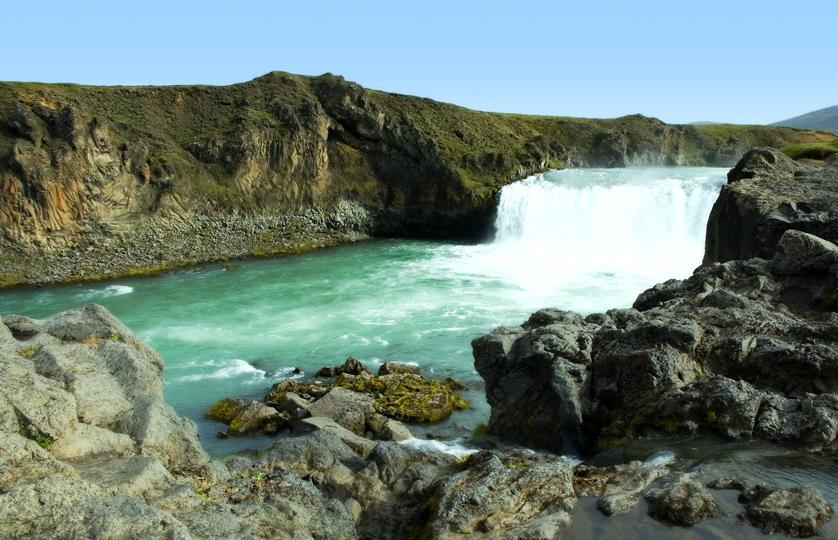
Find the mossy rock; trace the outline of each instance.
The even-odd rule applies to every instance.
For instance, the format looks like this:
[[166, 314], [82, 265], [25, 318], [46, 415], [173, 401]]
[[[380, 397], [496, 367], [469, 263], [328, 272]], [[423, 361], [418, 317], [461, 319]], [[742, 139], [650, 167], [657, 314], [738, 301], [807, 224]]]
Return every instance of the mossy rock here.
[[210, 405], [205, 414], [206, 418], [229, 424], [240, 415], [247, 405], [247, 402], [241, 398], [227, 398], [217, 401]]
[[295, 380], [288, 379], [274, 384], [266, 395], [264, 401], [268, 404], [279, 404], [283, 402], [286, 393], [292, 392], [306, 399], [311, 398], [318, 399], [326, 394], [331, 389], [332, 385], [318, 382], [309, 383], [299, 382]]
[[455, 392], [454, 387], [457, 383], [453, 381], [430, 380], [415, 374], [393, 374], [384, 376], [350, 377], [343, 375], [336, 380], [334, 385], [372, 396], [376, 412], [404, 422], [423, 423], [440, 421], [451, 415], [453, 411], [468, 408], [469, 404]]

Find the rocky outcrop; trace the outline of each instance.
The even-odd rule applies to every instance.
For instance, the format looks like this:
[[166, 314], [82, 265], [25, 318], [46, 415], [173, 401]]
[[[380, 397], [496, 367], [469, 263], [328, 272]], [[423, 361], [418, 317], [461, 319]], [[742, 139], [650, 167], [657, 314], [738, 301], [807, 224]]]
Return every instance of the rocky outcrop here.
[[[294, 434], [278, 438], [267, 450], [231, 455], [223, 463], [210, 460], [198, 444], [193, 423], [177, 416], [162, 400], [161, 359], [102, 307], [89, 305], [42, 320], [7, 315], [0, 328], [0, 538], [173, 538], [180, 539], [273, 538], [318, 539], [345, 538], [556, 538], [569, 529], [579, 498], [596, 496], [604, 514], [631, 513], [645, 494], [658, 518], [689, 523], [714, 511], [700, 487], [672, 480], [680, 467], [655, 459], [603, 467], [577, 464], [565, 457], [517, 449], [470, 450], [433, 441], [372, 440], [351, 430], [354, 413], [361, 410], [368, 428], [377, 422], [385, 432], [388, 418], [371, 411], [372, 399], [339, 386], [292, 381], [274, 391], [272, 405], [240, 399], [224, 400], [209, 409], [214, 418], [262, 431], [274, 416], [293, 413]], [[817, 533], [833, 510], [814, 490], [779, 490], [738, 480], [747, 520], [765, 530], [800, 535]], [[533, 319], [542, 322], [557, 314], [544, 312]], [[701, 505], [684, 494], [700, 493]], [[418, 377], [413, 374], [389, 374], [381, 377]]]
[[728, 174], [728, 184], [724, 186], [711, 212], [707, 228], [704, 262], [708, 263], [755, 257], [771, 258], [781, 236], [786, 230], [793, 229], [807, 232], [832, 242], [838, 242], [838, 164], [833, 160], [820, 167], [793, 161], [773, 148], [758, 148], [748, 152]]
[[520, 327], [503, 327], [473, 342], [476, 368], [486, 382], [486, 393], [493, 413], [487, 430], [501, 437], [557, 451], [575, 449], [582, 454], [595, 448], [610, 448], [629, 438], [648, 434], [705, 431], [736, 439], [755, 437], [829, 453], [838, 452], [838, 324], [835, 314], [838, 285], [838, 246], [796, 229], [784, 232], [772, 259], [739, 260], [702, 266], [688, 280], [667, 282], [640, 294], [633, 309], [615, 310], [582, 318], [576, 314], [554, 310], [539, 311]]
[[326, 419], [358, 435], [370, 434], [371, 438], [390, 440], [404, 440], [412, 437], [410, 431], [400, 421], [419, 423], [433, 422], [448, 418], [454, 411], [467, 408], [469, 404], [456, 393], [463, 386], [451, 379], [441, 380], [428, 379], [420, 375], [417, 367], [409, 364], [389, 363], [382, 364], [384, 374], [373, 376], [357, 358], [349, 357], [342, 366], [321, 368], [316, 374], [318, 378], [338, 376], [334, 380], [326, 382], [316, 379], [306, 382], [289, 379], [274, 384], [266, 395], [264, 403], [240, 398], [226, 398], [213, 403], [206, 411], [205, 416], [230, 426], [219, 436], [238, 435], [257, 432], [272, 435], [285, 427], [304, 430], [312, 428], [310, 417]]
[[592, 120], [504, 115], [478, 112], [418, 98], [371, 91], [329, 74], [315, 78], [273, 72], [246, 83], [229, 86], [101, 87], [0, 82], [0, 259], [0, 286], [91, 279], [154, 272], [185, 265], [230, 258], [298, 252], [379, 235], [473, 238], [485, 234], [492, 221], [496, 194], [504, 184], [551, 167], [656, 164], [732, 164], [746, 149], [759, 145], [783, 146], [824, 137], [800, 130], [761, 127], [673, 126], [637, 115], [611, 120]]

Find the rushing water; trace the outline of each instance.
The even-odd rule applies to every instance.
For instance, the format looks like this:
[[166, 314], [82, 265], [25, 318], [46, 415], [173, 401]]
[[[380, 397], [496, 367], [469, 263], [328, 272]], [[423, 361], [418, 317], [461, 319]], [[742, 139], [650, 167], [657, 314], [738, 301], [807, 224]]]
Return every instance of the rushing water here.
[[212, 400], [233, 395], [261, 396], [272, 382], [290, 376], [295, 366], [310, 374], [323, 365], [340, 364], [347, 355], [355, 355], [372, 366], [389, 359], [419, 363], [426, 372], [474, 383], [468, 397], [476, 408], [470, 413], [457, 413], [444, 428], [461, 433], [489, 416], [471, 360], [470, 340], [500, 324], [518, 324], [537, 308], [555, 306], [587, 313], [631, 305], [639, 291], [671, 277], [686, 277], [701, 261], [707, 215], [724, 180], [725, 170], [709, 168], [652, 168], [634, 169], [553, 171], [509, 186], [503, 189], [498, 210], [496, 240], [480, 245], [398, 240], [374, 241], [291, 257], [246, 261], [229, 271], [216, 264], [151, 278], [127, 279], [111, 282], [0, 292], [0, 312], [43, 317], [86, 302], [102, 303], [165, 358], [166, 397], [178, 412], [198, 421], [204, 443], [212, 453], [224, 453], [260, 442], [254, 439], [218, 441], [214, 436], [220, 425], [203, 420], [202, 413]]

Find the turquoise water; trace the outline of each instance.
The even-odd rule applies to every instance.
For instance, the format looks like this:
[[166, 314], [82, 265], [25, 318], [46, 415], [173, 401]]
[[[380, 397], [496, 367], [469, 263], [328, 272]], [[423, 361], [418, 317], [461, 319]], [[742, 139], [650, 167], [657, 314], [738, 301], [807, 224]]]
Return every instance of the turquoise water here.
[[577, 170], [546, 173], [505, 188], [500, 199], [495, 241], [478, 245], [402, 240], [371, 241], [302, 255], [240, 262], [239, 267], [228, 271], [216, 264], [150, 278], [125, 279], [109, 282], [0, 292], [0, 313], [19, 313], [39, 318], [91, 301], [104, 305], [165, 358], [166, 398], [178, 412], [198, 422], [205, 446], [215, 455], [265, 443], [265, 439], [219, 440], [213, 437], [221, 426], [201, 418], [210, 401], [233, 395], [260, 397], [276, 381], [288, 377], [299, 367], [307, 377], [324, 365], [338, 365], [351, 354], [374, 368], [384, 360], [417, 362], [428, 376], [453, 376], [469, 384], [468, 396], [475, 409], [456, 414], [444, 425], [427, 428], [460, 434], [489, 417], [471, 355], [470, 340], [501, 324], [520, 324], [533, 310], [551, 305], [586, 313], [630, 305], [640, 291], [664, 279], [688, 276], [701, 260], [707, 215], [724, 180], [724, 169], [692, 168]]

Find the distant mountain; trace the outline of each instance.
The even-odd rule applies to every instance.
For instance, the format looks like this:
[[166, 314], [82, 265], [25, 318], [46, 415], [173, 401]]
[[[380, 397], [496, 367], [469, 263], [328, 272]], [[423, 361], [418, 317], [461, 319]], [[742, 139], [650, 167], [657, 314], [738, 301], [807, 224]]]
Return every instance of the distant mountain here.
[[832, 131], [838, 134], [838, 106], [832, 106], [778, 122], [772, 125], [781, 126], [803, 128], [817, 130]]
[[696, 122], [692, 122], [688, 125], [698, 125], [696, 126], [705, 125], [716, 125], [723, 124], [723, 122], [707, 121], [694, 121]]

